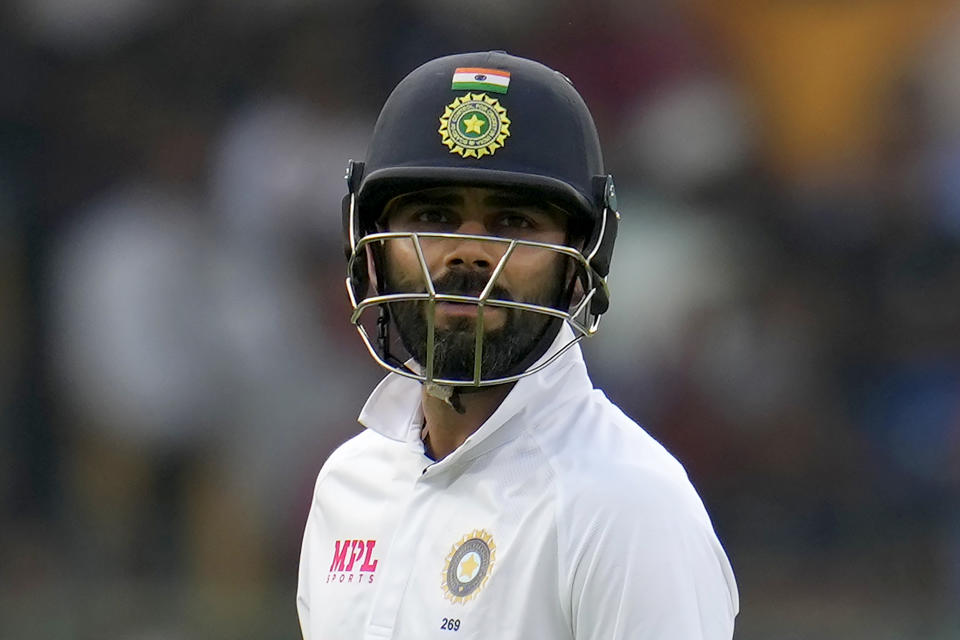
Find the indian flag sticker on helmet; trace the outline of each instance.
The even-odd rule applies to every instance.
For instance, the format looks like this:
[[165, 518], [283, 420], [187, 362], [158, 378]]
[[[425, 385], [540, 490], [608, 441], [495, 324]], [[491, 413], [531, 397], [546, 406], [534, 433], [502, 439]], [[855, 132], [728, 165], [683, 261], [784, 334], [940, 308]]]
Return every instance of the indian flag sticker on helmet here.
[[503, 94], [507, 93], [510, 80], [510, 72], [502, 70], [471, 67], [455, 68], [452, 81], [451, 90], [488, 91]]
[[505, 108], [501, 106], [498, 100], [483, 93], [468, 93], [446, 106], [440, 120], [440, 134], [442, 143], [448, 147], [451, 153], [455, 153], [465, 158], [480, 158], [490, 155], [503, 146], [506, 139], [510, 134], [510, 122]]

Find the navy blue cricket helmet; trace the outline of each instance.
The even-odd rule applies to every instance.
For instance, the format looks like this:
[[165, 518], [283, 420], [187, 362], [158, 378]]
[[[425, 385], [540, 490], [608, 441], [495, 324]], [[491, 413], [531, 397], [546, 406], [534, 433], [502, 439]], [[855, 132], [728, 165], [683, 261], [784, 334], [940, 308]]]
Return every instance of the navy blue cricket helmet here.
[[[575, 341], [596, 331], [600, 317], [609, 307], [607, 280], [619, 220], [612, 177], [605, 172], [596, 126], [585, 103], [566, 76], [538, 62], [497, 51], [451, 55], [429, 61], [408, 74], [391, 93], [379, 114], [365, 162], [351, 161], [347, 173], [348, 191], [343, 204], [344, 228], [349, 263], [347, 285], [354, 311], [353, 320], [375, 359], [389, 369], [430, 382], [423, 372], [411, 372], [390, 353], [385, 335], [373, 341], [359, 319], [372, 305], [380, 308], [381, 316], [390, 315], [381, 291], [372, 291], [368, 268], [368, 255], [378, 264], [377, 222], [388, 202], [399, 195], [440, 186], [471, 186], [524, 190], [568, 212], [572, 228], [578, 229], [579, 276], [584, 294], [564, 319], [574, 328]], [[494, 380], [442, 381], [447, 384], [482, 386], [509, 381], [533, 372], [528, 368]], [[388, 321], [381, 317], [380, 331], [387, 331]], [[549, 343], [532, 355], [542, 355]], [[495, 304], [493, 300], [476, 300], [480, 303]], [[557, 328], [546, 342], [555, 339]]]

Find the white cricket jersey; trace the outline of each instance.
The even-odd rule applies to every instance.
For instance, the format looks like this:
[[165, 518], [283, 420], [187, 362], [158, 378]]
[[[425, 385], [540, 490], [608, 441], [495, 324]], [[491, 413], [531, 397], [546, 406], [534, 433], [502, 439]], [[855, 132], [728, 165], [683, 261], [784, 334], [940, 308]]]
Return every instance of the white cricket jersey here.
[[[645, 639], [670, 640], [731, 639], [739, 603], [733, 573], [701, 501], [678, 461], [591, 385], [578, 345], [539, 373], [521, 379], [492, 416], [456, 450], [438, 463], [426, 457], [421, 439], [420, 383], [395, 374], [388, 375], [374, 391], [359, 416], [367, 429], [338, 448], [320, 470], [303, 540], [297, 605], [305, 640], [468, 640], [592, 640]], [[571, 337], [565, 327], [553, 348]]]

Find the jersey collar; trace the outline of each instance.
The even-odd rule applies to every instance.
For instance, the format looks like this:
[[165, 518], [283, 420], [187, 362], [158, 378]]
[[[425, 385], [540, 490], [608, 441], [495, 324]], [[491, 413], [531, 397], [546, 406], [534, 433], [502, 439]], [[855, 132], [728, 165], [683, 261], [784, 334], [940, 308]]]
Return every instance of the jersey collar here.
[[[558, 398], [566, 397], [573, 393], [588, 391], [593, 387], [588, 378], [579, 343], [571, 347], [553, 362], [537, 373], [521, 378], [489, 419], [456, 450], [442, 462], [468, 455], [472, 458], [498, 444], [507, 434], [492, 435], [502, 430], [502, 426], [520, 415], [538, 413], [556, 404]], [[421, 382], [391, 372], [376, 387], [365, 404], [359, 416], [359, 422], [366, 427], [390, 439], [408, 443], [422, 451], [420, 433], [423, 417], [421, 409]], [[534, 366], [550, 358], [573, 338], [573, 331], [565, 324], [549, 349]]]

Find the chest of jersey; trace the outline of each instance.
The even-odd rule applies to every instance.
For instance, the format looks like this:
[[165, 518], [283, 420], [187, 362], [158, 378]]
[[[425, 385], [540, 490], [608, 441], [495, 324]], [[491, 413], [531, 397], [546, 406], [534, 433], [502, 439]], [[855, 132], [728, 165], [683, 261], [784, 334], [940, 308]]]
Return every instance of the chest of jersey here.
[[319, 519], [310, 543], [311, 639], [502, 639], [539, 637], [570, 638], [569, 611], [564, 611], [564, 586], [559, 565], [551, 471], [534, 453], [514, 445], [456, 465], [426, 467], [426, 458], [412, 455], [333, 471], [314, 508]]

